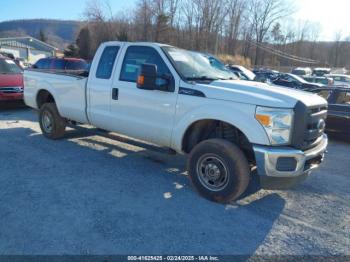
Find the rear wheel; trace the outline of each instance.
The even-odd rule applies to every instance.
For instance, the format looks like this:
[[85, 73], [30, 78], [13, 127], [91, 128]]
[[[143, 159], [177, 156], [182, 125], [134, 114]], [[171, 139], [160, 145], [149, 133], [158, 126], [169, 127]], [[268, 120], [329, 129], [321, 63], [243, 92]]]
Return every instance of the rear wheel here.
[[211, 139], [199, 143], [192, 151], [188, 160], [188, 169], [191, 180], [195, 188], [206, 198], [212, 201], [226, 203], [238, 198], [246, 189], [248, 185], [250, 171], [247, 159], [242, 151], [235, 145], [228, 141], [221, 139]]
[[55, 103], [46, 103], [40, 108], [39, 115], [39, 121], [40, 127], [44, 136], [51, 139], [58, 139], [64, 136], [66, 125], [66, 120], [60, 116], [56, 106]]

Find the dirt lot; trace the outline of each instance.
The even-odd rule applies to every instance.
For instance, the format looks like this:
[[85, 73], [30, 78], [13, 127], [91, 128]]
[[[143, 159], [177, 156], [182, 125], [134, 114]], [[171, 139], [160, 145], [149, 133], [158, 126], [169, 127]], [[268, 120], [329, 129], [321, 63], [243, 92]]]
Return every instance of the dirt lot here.
[[280, 191], [250, 190], [245, 198], [226, 206], [209, 202], [197, 195], [191, 187], [184, 171], [184, 157], [163, 154], [161, 149], [138, 141], [126, 139], [115, 134], [106, 134], [93, 128], [70, 130], [64, 140], [52, 141], [45, 139], [40, 133], [35, 112], [22, 107], [22, 109], [0, 109], [0, 253], [5, 254], [210, 254], [281, 255], [292, 254], [299, 255], [312, 254], [316, 255], [350, 254], [350, 142], [331, 141], [325, 164], [307, 180], [292, 190]]

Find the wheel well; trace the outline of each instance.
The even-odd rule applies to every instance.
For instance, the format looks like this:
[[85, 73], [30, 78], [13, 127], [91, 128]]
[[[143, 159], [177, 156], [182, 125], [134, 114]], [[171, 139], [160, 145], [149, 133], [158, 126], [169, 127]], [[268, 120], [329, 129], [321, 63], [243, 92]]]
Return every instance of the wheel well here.
[[234, 126], [226, 122], [217, 120], [201, 120], [192, 124], [186, 131], [184, 137], [182, 141], [182, 150], [186, 153], [190, 153], [193, 148], [199, 143], [205, 140], [215, 138], [219, 138], [227, 140], [233, 143], [239, 147], [243, 151], [249, 162], [255, 162], [255, 158], [253, 149], [251, 144], [248, 139], [241, 130]]
[[55, 103], [55, 101], [51, 93], [46, 90], [40, 90], [38, 93], [36, 101], [37, 101], [37, 105], [39, 109], [40, 109], [43, 104], [48, 103]]

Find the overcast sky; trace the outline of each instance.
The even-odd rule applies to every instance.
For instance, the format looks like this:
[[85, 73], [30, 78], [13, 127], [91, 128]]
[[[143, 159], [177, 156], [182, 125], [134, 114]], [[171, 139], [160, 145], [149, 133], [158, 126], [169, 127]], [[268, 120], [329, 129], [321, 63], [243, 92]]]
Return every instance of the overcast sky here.
[[[293, 17], [296, 21], [301, 20], [309, 20], [312, 22], [319, 23], [322, 29], [321, 36], [321, 40], [333, 40], [336, 32], [342, 31], [344, 36], [350, 36], [350, 28], [349, 24], [350, 20], [350, 0], [334, 0], [330, 1], [312, 0], [294, 0], [296, 10], [297, 10]], [[57, 1], [45, 0], [0, 0], [0, 21], [19, 19], [36, 18], [72, 19], [81, 19], [83, 10], [85, 6], [86, 0], [61, 0]], [[124, 11], [132, 8], [137, 0], [110, 0], [110, 2], [114, 12]]]

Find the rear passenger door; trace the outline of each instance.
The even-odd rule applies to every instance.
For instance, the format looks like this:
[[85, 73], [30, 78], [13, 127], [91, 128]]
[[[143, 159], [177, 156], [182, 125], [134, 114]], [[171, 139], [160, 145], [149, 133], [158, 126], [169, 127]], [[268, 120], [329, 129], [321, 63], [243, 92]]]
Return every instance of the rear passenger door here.
[[96, 57], [100, 57], [99, 61], [95, 59], [92, 64], [89, 76], [88, 83], [88, 92], [87, 96], [88, 114], [89, 119], [92, 124], [101, 128], [107, 129], [111, 129], [111, 115], [110, 104], [112, 96], [112, 91], [113, 75], [115, 72], [116, 64], [118, 59], [117, 59], [121, 46], [117, 44], [112, 44], [101, 48], [96, 52]]
[[[118, 96], [113, 99], [111, 103], [111, 109], [115, 126], [115, 131], [137, 138], [158, 144], [164, 146], [170, 146], [175, 112], [179, 79], [176, 79], [176, 73], [163, 52], [159, 49], [152, 46], [130, 45], [125, 51], [124, 59], [118, 69], [119, 75], [113, 85], [113, 89], [118, 91]], [[158, 76], [167, 75], [172, 89], [168, 91], [150, 90], [142, 90], [137, 88], [136, 82], [139, 72], [140, 66], [145, 63], [150, 64], [156, 64]], [[162, 83], [163, 79], [160, 78], [155, 82]]]

